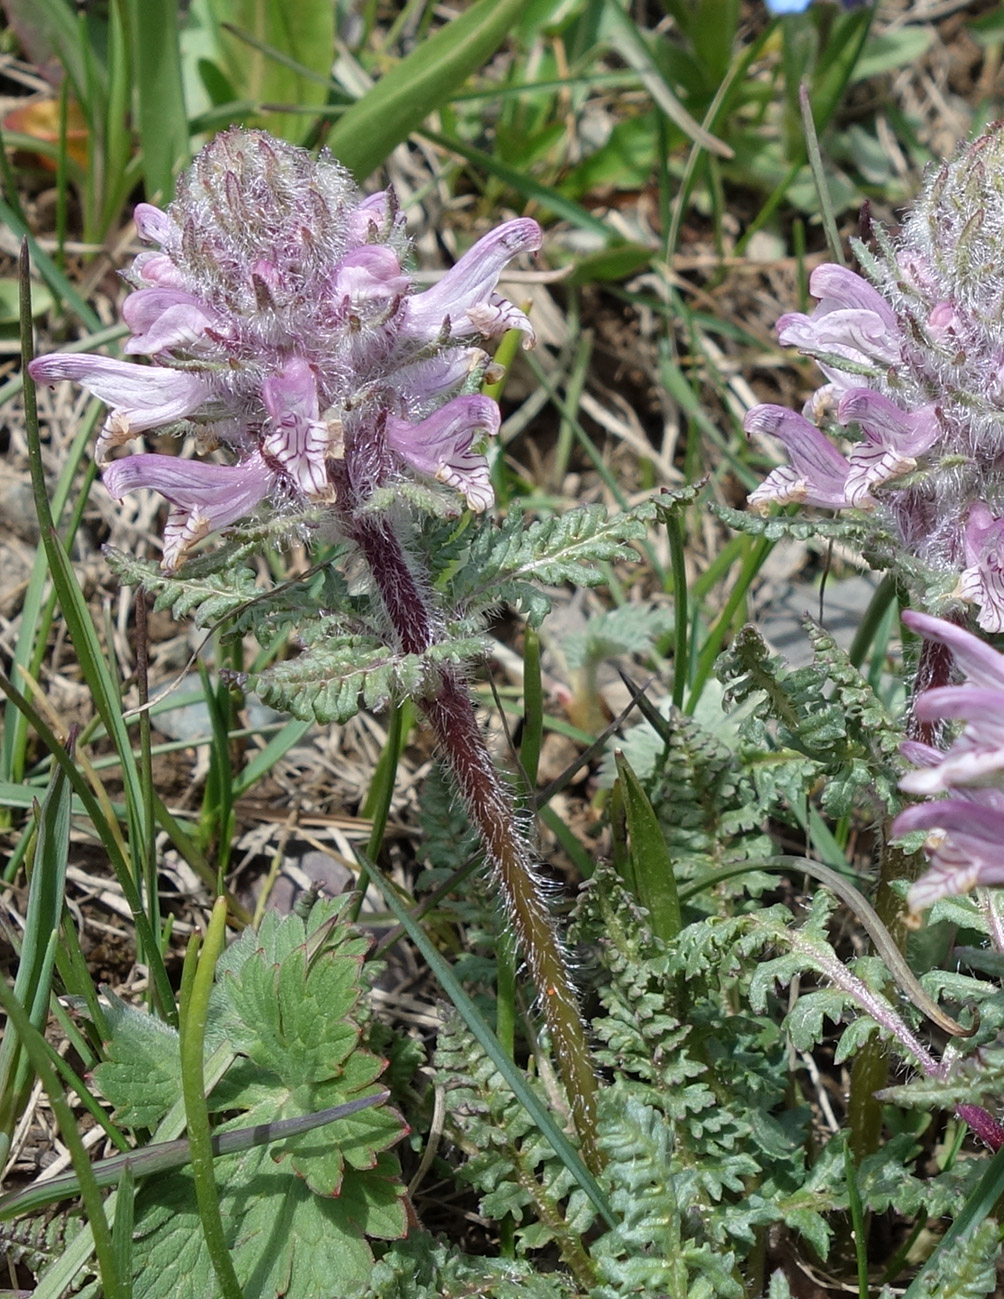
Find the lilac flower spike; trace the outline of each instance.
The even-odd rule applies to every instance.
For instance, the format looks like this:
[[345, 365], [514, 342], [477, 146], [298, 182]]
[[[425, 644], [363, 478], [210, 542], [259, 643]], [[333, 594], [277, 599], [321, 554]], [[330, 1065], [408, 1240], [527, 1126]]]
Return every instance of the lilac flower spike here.
[[921, 693], [914, 706], [918, 720], [964, 722], [962, 731], [945, 753], [915, 742], [904, 746], [904, 755], [917, 767], [899, 782], [905, 791], [923, 795], [949, 794], [946, 799], [910, 806], [894, 820], [892, 831], [896, 837], [921, 829], [931, 831], [925, 846], [932, 868], [911, 888], [908, 900], [911, 910], [918, 911], [942, 896], [964, 892], [974, 887], [1004, 883], [1004, 691], [1004, 657], [962, 627], [912, 610], [903, 614], [904, 623], [919, 634], [948, 648], [966, 681], [961, 685], [940, 686]]
[[[1004, 166], [1004, 125], [995, 122], [983, 135], [960, 147], [943, 166], [931, 170], [911, 213], [895, 238], [878, 229], [870, 242], [851, 241], [862, 273], [827, 263], [814, 269], [809, 288], [818, 301], [811, 313], [787, 313], [777, 322], [780, 341], [815, 359], [824, 380], [804, 405], [802, 416], [848, 460], [843, 499], [830, 508], [865, 508], [891, 566], [900, 551], [919, 602], [970, 604], [982, 630], [1004, 633], [1004, 276], [998, 251], [1004, 243], [1004, 192], [998, 182]], [[755, 508], [767, 501], [797, 499], [775, 494], [777, 471], [749, 498]], [[795, 477], [803, 476], [791, 452]], [[819, 504], [809, 493], [804, 503]]]
[[443, 484], [475, 509], [487, 509], [494, 501], [483, 444], [499, 429], [495, 403], [477, 394], [490, 360], [478, 343], [517, 327], [530, 347], [534, 337], [525, 314], [497, 292], [499, 276], [513, 257], [539, 249], [541, 230], [531, 219], [509, 221], [477, 242], [435, 286], [418, 293], [404, 265], [410, 248], [394, 196], [389, 191], [361, 199], [344, 169], [326, 153], [318, 158], [259, 132], [234, 129], [214, 138], [179, 182], [177, 198], [165, 212], [143, 203], [134, 211], [138, 234], [160, 250], [141, 253], [126, 274], [134, 289], [122, 307], [131, 334], [124, 353], [150, 362], [61, 354], [35, 359], [29, 370], [39, 384], [69, 379], [87, 388], [111, 408], [95, 453], [103, 465], [115, 447], [153, 428], [196, 434], [199, 447], [222, 447], [230, 463], [206, 463], [144, 453], [107, 466], [104, 482], [116, 498], [140, 487], [154, 487], [172, 503], [162, 559], [165, 570], [177, 569], [196, 540], [235, 523], [267, 498], [281, 510], [331, 505], [351, 535], [351, 515], [374, 491], [409, 473]]

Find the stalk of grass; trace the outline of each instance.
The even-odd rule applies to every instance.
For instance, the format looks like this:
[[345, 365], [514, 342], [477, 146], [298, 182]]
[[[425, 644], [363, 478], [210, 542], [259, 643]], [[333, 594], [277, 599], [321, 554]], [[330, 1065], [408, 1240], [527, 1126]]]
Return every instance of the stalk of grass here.
[[61, 1137], [70, 1154], [93, 1239], [104, 1295], [109, 1299], [123, 1299], [126, 1293], [117, 1266], [117, 1261], [100, 1191], [93, 1174], [88, 1155], [77, 1127], [76, 1119], [67, 1102], [58, 1078], [49, 1060], [45, 1042], [21, 1004], [4, 982], [0, 979], [0, 1004], [29, 1058], [32, 1067], [42, 1084], [59, 1127]]
[[873, 593], [859, 625], [855, 632], [849, 652], [849, 659], [854, 666], [860, 668], [873, 644], [890, 608], [895, 603], [899, 583], [895, 573], [889, 570], [883, 577]]
[[[579, 333], [572, 325], [572, 333], [578, 340], [578, 346], [565, 388], [565, 404], [576, 420], [582, 395], [586, 385], [593, 348], [593, 336], [590, 330]], [[553, 490], [559, 492], [566, 476], [575, 434], [575, 425], [569, 415], [563, 413], [559, 427], [550, 482]]]
[[[65, 1293], [75, 1280], [95, 1249], [95, 1238], [89, 1220], [67, 1245], [62, 1254], [38, 1279], [32, 1299], [63, 1299]], [[154, 1142], [168, 1142], [178, 1137], [185, 1127], [184, 1102], [180, 1097], [157, 1128]], [[229, 1044], [222, 1044], [205, 1064], [206, 1085], [209, 1092], [213, 1088], [233, 1062], [234, 1056]], [[106, 1214], [113, 1214], [117, 1203], [117, 1192], [113, 1191], [105, 1201]], [[121, 1162], [107, 1184], [115, 1187], [121, 1175]], [[101, 1177], [100, 1165], [88, 1166], [95, 1181]], [[75, 1196], [80, 1188], [75, 1186], [66, 1193]], [[185, 1155], [181, 1162], [187, 1162], [187, 1141]]]
[[214, 905], [204, 944], [194, 934], [188, 945], [182, 979], [180, 1014], [182, 1091], [190, 1146], [190, 1163], [200, 1220], [209, 1255], [223, 1299], [244, 1299], [226, 1241], [214, 1173], [210, 1125], [205, 1096], [204, 1056], [205, 1031], [216, 963], [224, 946], [227, 906], [225, 897], [218, 897]]
[[679, 935], [683, 923], [672, 861], [662, 830], [648, 796], [624, 755], [618, 750], [614, 756], [622, 795], [625, 821], [630, 843], [629, 856], [636, 899], [647, 910], [652, 933], [664, 941], [671, 942]]
[[808, 161], [820, 207], [821, 218], [830, 256], [841, 266], [847, 265], [839, 234], [826, 171], [824, 165], [815, 126], [807, 83], [803, 78], [799, 85], [799, 105]]
[[686, 709], [687, 713], [693, 713], [705, 685], [712, 672], [714, 662], [720, 651], [754, 579], [773, 548], [773, 543], [762, 537], [758, 537], [747, 548], [744, 562], [723, 610], [710, 632], [698, 655]]
[[[130, 113], [133, 88], [142, 103], [143, 86], [139, 67], [134, 69], [124, 4], [118, 0], [109, 8], [106, 63], [107, 79], [107, 96], [104, 115], [102, 141], [103, 185], [96, 206], [99, 221], [98, 232], [103, 234], [110, 231], [127, 196], [122, 190], [122, 181], [133, 153]], [[148, 9], [153, 12], [159, 0], [148, 0]], [[169, 50], [164, 50], [164, 57], [169, 59]]]
[[852, 1155], [849, 1146], [844, 1146], [844, 1169], [853, 1234], [857, 1270], [859, 1299], [868, 1299], [869, 1292], [868, 1277], [868, 1260], [866, 1219]]
[[133, 1292], [133, 1252], [132, 1248], [135, 1204], [135, 1179], [131, 1163], [126, 1162], [120, 1176], [113, 1217], [112, 1234], [112, 1245], [118, 1274], [122, 1281], [123, 1299], [131, 1299]]
[[190, 160], [189, 129], [183, 89], [179, 36], [182, 18], [177, 0], [119, 0], [119, 11], [130, 40], [133, 77], [138, 105], [137, 123], [142, 149], [142, 163], [146, 194], [149, 201], [163, 205], [170, 201], [174, 192], [174, 175]]
[[688, 636], [687, 585], [683, 529], [677, 511], [666, 512], [665, 519], [670, 549], [674, 619], [673, 683], [672, 696], [675, 707], [682, 709], [688, 676]]
[[[69, 845], [70, 812], [69, 789], [64, 773], [56, 767], [43, 803], [35, 806], [36, 824], [35, 847], [24, 930], [13, 994], [22, 1006], [30, 1006], [29, 1020], [36, 1029], [42, 1031], [47, 1017], [54, 956], [54, 944], [61, 920]], [[0, 1042], [0, 1165], [6, 1162], [11, 1137], [30, 1090], [29, 1062], [16, 1030], [9, 1029]]]
[[[308, 1114], [214, 1134], [211, 1139], [213, 1158], [238, 1153], [320, 1128], [387, 1101], [389, 1093], [383, 1091]], [[90, 1166], [96, 1183], [102, 1188], [120, 1185], [123, 1171], [128, 1167], [137, 1180], [188, 1166], [191, 1161], [191, 1142], [183, 1138], [175, 1140], [156, 1140], [145, 1146], [123, 1149], [121, 1154], [95, 1162]], [[0, 1221], [79, 1195], [80, 1185], [76, 1174], [66, 1174], [0, 1197]], [[234, 1057], [225, 1043], [207, 1063], [207, 1095], [220, 1077], [220, 1070], [214, 1068], [214, 1061], [224, 1057], [228, 1068]], [[110, 1198], [107, 1208], [117, 1208]]]
[[227, 870], [234, 827], [233, 792], [228, 725], [230, 707], [229, 688], [221, 681], [214, 687], [205, 664], [200, 660], [198, 667], [203, 693], [212, 731], [209, 766], [203, 798], [199, 829], [199, 845], [203, 852], [214, 846], [216, 855], [216, 870], [219, 880], [215, 891], [222, 891], [222, 882]]

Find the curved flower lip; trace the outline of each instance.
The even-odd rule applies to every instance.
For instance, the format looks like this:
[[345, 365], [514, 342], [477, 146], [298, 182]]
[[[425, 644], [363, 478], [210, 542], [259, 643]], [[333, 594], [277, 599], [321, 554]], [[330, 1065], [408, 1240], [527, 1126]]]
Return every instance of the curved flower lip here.
[[809, 316], [802, 313], [788, 313], [779, 318], [776, 327], [779, 340], [784, 346], [793, 346], [810, 355], [820, 353], [828, 358], [841, 357], [854, 364], [867, 366], [896, 364], [900, 359], [899, 337], [875, 311], [852, 308], [841, 308], [816, 316]]
[[900, 746], [900, 754], [916, 767], [930, 767], [937, 766], [945, 756], [943, 752], [933, 746], [918, 741], [906, 740]]
[[395, 251], [383, 245], [372, 245], [353, 250], [339, 264], [331, 279], [331, 295], [337, 307], [348, 314], [364, 321], [382, 317], [386, 318], [395, 311], [407, 294], [411, 280], [402, 270]]
[[500, 273], [515, 256], [540, 249], [542, 236], [539, 225], [530, 218], [521, 218], [505, 223], [483, 237], [432, 287], [405, 300], [402, 325], [405, 333], [433, 341], [441, 337], [445, 328], [451, 337], [460, 338], [476, 335], [492, 337], [514, 328], [525, 332], [524, 347], [532, 346], [535, 335], [526, 314], [495, 292]]
[[1004, 633], [1004, 575], [999, 557], [992, 554], [984, 557], [980, 563], [970, 566], [961, 573], [953, 595], [965, 601], [976, 604], [978, 608], [977, 623], [980, 628], [991, 634]]
[[389, 447], [416, 471], [441, 482], [463, 493], [471, 510], [479, 513], [489, 508], [494, 501], [486, 456], [471, 448], [478, 442], [498, 433], [500, 418], [497, 404], [486, 396], [458, 396], [419, 424], [413, 424], [392, 416], [388, 418], [385, 431]]
[[894, 820], [891, 829], [892, 836], [898, 838], [918, 830], [938, 829], [972, 839], [978, 843], [993, 845], [995, 860], [999, 861], [1004, 877], [1004, 855], [999, 851], [1004, 839], [1004, 813], [972, 799], [948, 798], [913, 805], [903, 810]]
[[206, 330], [211, 327], [218, 331], [227, 328], [211, 310], [194, 295], [169, 286], [158, 286], [139, 290], [127, 296], [122, 307], [122, 315], [132, 334], [124, 348], [125, 354], [151, 354], [177, 349], [188, 350], [205, 338]]
[[475, 347], [456, 347], [446, 349], [433, 356], [402, 366], [396, 371], [395, 384], [400, 392], [408, 395], [409, 414], [415, 415], [424, 414], [424, 408], [429, 404], [437, 404], [462, 387], [478, 384], [488, 363], [488, 358], [482, 349]]
[[162, 568], [173, 572], [183, 561], [191, 546], [211, 532], [225, 528], [252, 511], [274, 486], [276, 475], [257, 453], [240, 464], [231, 466], [184, 460], [161, 454], [139, 454], [121, 458], [104, 468], [102, 479], [109, 493], [117, 500], [133, 490], [150, 487], [166, 498], [173, 507], [165, 530]]
[[916, 913], [926, 908], [942, 897], [958, 895], [977, 887], [1004, 883], [1004, 855], [1000, 852], [1004, 838], [1004, 810], [984, 805], [972, 799], [949, 798], [937, 802], [920, 804], [905, 809], [893, 822], [892, 835], [897, 838], [916, 830], [934, 831], [924, 848], [931, 860], [931, 869], [910, 888], [907, 901], [910, 911]]
[[793, 464], [776, 468], [748, 498], [748, 504], [763, 509], [771, 502], [782, 504], [793, 502], [837, 509], [847, 506], [846, 486], [849, 469], [848, 462], [820, 430], [799, 414], [779, 405], [763, 404], [750, 409], [743, 420], [746, 434], [760, 433], [779, 438], [788, 452]]
[[968, 683], [964, 685], [947, 686], [928, 689], [916, 700], [915, 709], [917, 717], [924, 722], [942, 719], [961, 720], [973, 723], [981, 734], [990, 734], [999, 729], [999, 735], [994, 739], [1004, 745], [1004, 691]]
[[127, 277], [133, 284], [138, 283], [148, 287], [157, 287], [184, 290], [186, 282], [185, 278], [168, 255], [161, 252], [148, 251], [138, 254], [128, 272]]
[[892, 400], [869, 388], [854, 388], [843, 393], [838, 403], [837, 414], [841, 424], [857, 423], [870, 441], [895, 449], [907, 457], [915, 457], [924, 453], [937, 441], [941, 433], [936, 405], [930, 404], [911, 412], [905, 412]]
[[963, 733], [946, 753], [938, 755], [937, 765], [924, 762], [920, 769], [907, 774], [900, 782], [901, 789], [918, 794], [932, 794], [963, 786], [981, 786], [1004, 771], [1004, 691], [968, 684], [931, 689], [921, 694], [915, 705], [915, 714], [921, 721], [964, 720], [967, 724]]
[[943, 645], [951, 651], [959, 668], [974, 685], [995, 690], [1004, 690], [1004, 657], [989, 646], [980, 638], [953, 623], [913, 610], [905, 610], [902, 615], [902, 620], [911, 630], [929, 640], [933, 640]]
[[983, 630], [993, 633], [1004, 631], [1004, 518], [995, 517], [983, 503], [977, 501], [971, 507], [964, 526], [963, 535], [967, 565], [960, 575], [955, 594], [958, 598], [974, 603], [979, 607], [978, 624]]
[[916, 457], [930, 448], [941, 433], [935, 405], [929, 405], [910, 413], [905, 412], [892, 400], [868, 388], [857, 387], [845, 391], [838, 401], [837, 418], [842, 424], [857, 423], [868, 440], [852, 449], [849, 458], [850, 469], [847, 487], [848, 504], [858, 505], [876, 487], [917, 467]]
[[298, 490], [314, 500], [331, 500], [334, 492], [328, 478], [327, 463], [331, 438], [327, 424], [319, 420], [319, 402], [316, 378], [308, 362], [296, 356], [288, 361], [280, 374], [267, 377], [261, 385], [262, 400], [271, 419], [272, 429], [262, 440], [262, 452], [274, 459]]
[[823, 263], [814, 269], [810, 276], [809, 291], [819, 302], [816, 310], [821, 314], [840, 309], [859, 309], [876, 313], [891, 331], [899, 328], [894, 312], [876, 288], [860, 275], [835, 263]]
[[362, 200], [346, 217], [351, 243], [368, 244], [391, 237], [399, 227], [403, 230], [404, 220], [398, 209], [396, 196], [391, 189], [373, 193]]
[[193, 374], [163, 367], [145, 366], [85, 353], [81, 354], [53, 354], [34, 359], [29, 365], [29, 373], [36, 383], [51, 384], [64, 379], [78, 383], [112, 408], [96, 452], [99, 464], [109, 447], [147, 430], [176, 422], [192, 414], [211, 396], [207, 382]]
[[165, 212], [152, 204], [141, 202], [134, 208], [133, 217], [140, 238], [148, 243], [168, 244], [178, 232], [177, 227], [171, 217]]

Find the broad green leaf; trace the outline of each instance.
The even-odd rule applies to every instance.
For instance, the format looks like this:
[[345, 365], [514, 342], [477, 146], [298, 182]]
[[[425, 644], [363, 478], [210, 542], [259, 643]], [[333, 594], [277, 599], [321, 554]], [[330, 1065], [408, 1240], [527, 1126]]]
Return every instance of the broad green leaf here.
[[[326, 81], [334, 57], [337, 7], [328, 0], [298, 0], [294, 3], [257, 0], [210, 0], [209, 8], [217, 24], [227, 24], [228, 30], [218, 29], [217, 36], [227, 78], [243, 97], [260, 104], [300, 107], [324, 105], [327, 95]], [[299, 144], [311, 120], [300, 113], [279, 111], [260, 114], [247, 124], [262, 126], [275, 135]]]
[[105, 1059], [94, 1071], [95, 1081], [105, 1097], [114, 1098], [116, 1121], [125, 1127], [152, 1128], [160, 1121], [180, 1094], [181, 1072], [177, 1031], [155, 1016], [130, 1006], [111, 994], [106, 1014], [112, 1033]]
[[333, 153], [360, 180], [364, 179], [432, 113], [445, 104], [465, 80], [485, 64], [506, 37], [523, 10], [525, 0], [477, 0], [469, 9], [452, 19], [381, 78], [378, 83], [340, 118], [326, 140]]
[[[369, 942], [339, 918], [345, 901], [316, 906], [309, 927], [298, 917], [267, 916], [257, 934], [248, 929], [219, 959], [207, 1035], [207, 1053], [225, 1044], [239, 1057], [207, 1098], [210, 1112], [232, 1116], [214, 1129], [216, 1135], [253, 1128], [373, 1095], [385, 1062], [361, 1046], [362, 1032], [352, 1015], [360, 1002], [362, 958]], [[281, 1294], [291, 1299], [362, 1294], [373, 1260], [366, 1237], [396, 1238], [406, 1231], [398, 1164], [387, 1150], [404, 1132], [397, 1113], [378, 1105], [337, 1120], [331, 1127], [289, 1135], [274, 1144], [219, 1157], [214, 1164], [224, 1236], [246, 1299]], [[186, 1170], [143, 1183], [137, 1199], [133, 1252], [135, 1296], [199, 1297], [214, 1293], [214, 1277], [195, 1205], [193, 1182]], [[115, 1006], [109, 1061], [98, 1069], [96, 1081], [120, 1113], [151, 1125], [171, 1106], [180, 1088], [177, 1036], [138, 1012]]]
[[659, 822], [644, 789], [622, 753], [616, 755], [618, 777], [621, 788], [630, 843], [631, 873], [637, 885], [639, 901], [648, 911], [653, 933], [665, 941], [673, 941], [681, 930], [681, 913], [672, 860]]
[[[347, 1204], [340, 1199], [318, 1197], [287, 1169], [276, 1165], [266, 1147], [216, 1161], [215, 1172], [221, 1192], [221, 1213], [228, 1244], [245, 1299], [318, 1299], [353, 1299], [365, 1291], [366, 1280], [373, 1267], [373, 1256]], [[178, 1172], [140, 1189], [136, 1206], [133, 1291], [136, 1299], [203, 1299], [218, 1293], [195, 1204], [191, 1176]]]

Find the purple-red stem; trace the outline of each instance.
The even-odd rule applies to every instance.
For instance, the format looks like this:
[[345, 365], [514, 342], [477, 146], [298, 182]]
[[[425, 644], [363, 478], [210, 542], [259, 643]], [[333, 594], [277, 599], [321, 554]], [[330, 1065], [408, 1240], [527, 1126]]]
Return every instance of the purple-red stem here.
[[[539, 995], [586, 1162], [596, 1172], [601, 1162], [595, 1140], [597, 1083], [578, 1000], [543, 887], [534, 866], [525, 817], [518, 812], [510, 790], [497, 771], [479, 727], [469, 689], [456, 667], [440, 667], [420, 703], [480, 837], [511, 925], [526, 959], [532, 981]], [[388, 519], [362, 513], [353, 519], [352, 534], [367, 564], [403, 653], [421, 654], [438, 641], [441, 632], [433, 608]]]

